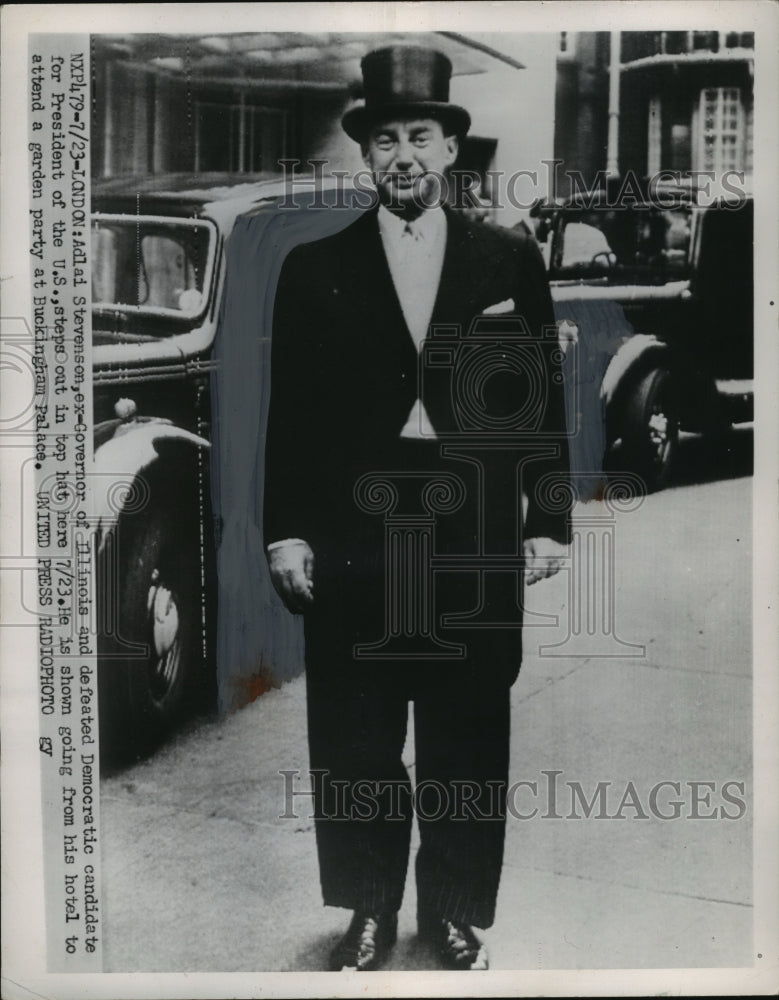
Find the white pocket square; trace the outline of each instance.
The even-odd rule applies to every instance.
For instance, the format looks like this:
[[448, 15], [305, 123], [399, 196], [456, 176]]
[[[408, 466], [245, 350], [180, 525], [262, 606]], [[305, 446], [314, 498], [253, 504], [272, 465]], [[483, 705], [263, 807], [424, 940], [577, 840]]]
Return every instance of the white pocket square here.
[[490, 306], [489, 306], [483, 310], [483, 314], [487, 315], [506, 314], [515, 312], [515, 304], [513, 299], [510, 298]]

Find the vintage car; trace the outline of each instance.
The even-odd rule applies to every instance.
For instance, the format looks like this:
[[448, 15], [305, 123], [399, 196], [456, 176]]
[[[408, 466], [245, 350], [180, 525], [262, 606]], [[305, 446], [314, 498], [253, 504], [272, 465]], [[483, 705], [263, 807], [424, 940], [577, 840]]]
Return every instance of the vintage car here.
[[[290, 190], [280, 178], [167, 177], [112, 179], [93, 184], [92, 240], [95, 496], [99, 526], [98, 594], [101, 739], [105, 758], [138, 756], [151, 748], [189, 714], [216, 707], [216, 540], [223, 526], [212, 514], [210, 457], [214, 344], [225, 277], [225, 244], [239, 216], [251, 212], [278, 216]], [[662, 207], [650, 203], [618, 208], [589, 201], [542, 205], [535, 213], [536, 233], [546, 254], [557, 316], [578, 344], [570, 420], [574, 469], [581, 481], [596, 482], [604, 460], [638, 474], [650, 490], [666, 484], [672, 468], [680, 429], [720, 432], [733, 422], [751, 419], [752, 333], [752, 203], [702, 205], [687, 191]], [[295, 188], [295, 205], [343, 208], [343, 190], [326, 189], [323, 195], [304, 183]], [[333, 227], [343, 226], [368, 205], [358, 199], [334, 218]], [[265, 680], [252, 689], [251, 680], [243, 695], [220, 705], [229, 709], [259, 693]], [[268, 227], [268, 253], [278, 255], [278, 228]], [[287, 213], [287, 238], [302, 213]]]
[[725, 199], [679, 185], [643, 186], [643, 196], [619, 201], [616, 186], [589, 192], [562, 204], [543, 204], [534, 211], [537, 235], [546, 256], [557, 317], [571, 319], [578, 328], [579, 435], [598, 434], [592, 414], [600, 405], [604, 412], [602, 439], [596, 442], [595, 461], [602, 454], [607, 468], [627, 469], [640, 477], [647, 491], [663, 488], [673, 475], [681, 430], [723, 436], [732, 425], [753, 419], [753, 201], [743, 192]]
[[216, 705], [215, 656], [215, 525], [211, 510], [210, 465], [211, 383], [214, 343], [225, 276], [225, 244], [239, 215], [277, 207], [284, 193], [295, 192], [289, 208], [308, 205], [315, 189], [304, 181], [285, 185], [276, 174], [268, 177], [168, 176], [95, 181], [92, 193], [93, 395], [94, 405], [94, 494], [99, 530], [98, 586], [100, 723], [104, 759], [129, 757], [148, 751], [188, 713]]

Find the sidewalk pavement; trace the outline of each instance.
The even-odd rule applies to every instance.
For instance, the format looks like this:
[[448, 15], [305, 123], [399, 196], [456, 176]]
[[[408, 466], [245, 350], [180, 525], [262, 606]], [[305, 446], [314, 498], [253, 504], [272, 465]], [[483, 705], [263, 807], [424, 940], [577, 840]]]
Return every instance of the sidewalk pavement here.
[[[645, 646], [645, 656], [541, 656], [537, 646], [565, 640], [569, 606], [567, 573], [535, 586], [528, 595], [530, 612], [560, 615], [559, 626], [526, 630], [523, 672], [513, 689], [512, 782], [537, 782], [517, 788], [513, 802], [516, 814], [540, 810], [532, 820], [510, 816], [496, 923], [487, 933], [492, 969], [528, 969], [735, 967], [752, 964], [751, 769], [751, 481], [740, 479], [673, 490], [647, 498], [639, 510], [616, 517], [616, 633], [623, 641]], [[285, 809], [282, 770], [302, 772], [301, 790], [308, 786], [304, 679], [299, 677], [228, 718], [184, 732], [149, 761], [102, 781], [104, 963], [106, 971], [297, 971], [326, 969], [327, 953], [347, 924], [347, 912], [322, 907], [312, 823], [306, 797], [296, 797], [297, 820], [279, 818]], [[436, 958], [415, 940], [413, 855], [396, 948], [387, 969], [436, 969]], [[595, 806], [588, 819], [572, 788], [576, 783]], [[650, 791], [662, 781], [679, 781], [681, 795], [665, 785], [651, 808]], [[660, 819], [654, 812], [671, 813], [676, 798], [683, 802], [679, 819]], [[710, 782], [715, 787], [698, 786], [696, 808], [689, 782]], [[547, 786], [555, 780], [558, 798], [552, 809]], [[404, 752], [413, 777], [413, 739]], [[730, 787], [731, 803], [722, 794], [728, 781], [745, 783]], [[603, 810], [595, 796], [600, 782], [605, 800]]]

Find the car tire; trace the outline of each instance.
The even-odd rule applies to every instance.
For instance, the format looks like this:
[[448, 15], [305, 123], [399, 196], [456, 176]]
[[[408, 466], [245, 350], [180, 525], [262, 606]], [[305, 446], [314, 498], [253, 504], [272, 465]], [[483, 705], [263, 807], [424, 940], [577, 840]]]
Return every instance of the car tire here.
[[643, 480], [647, 493], [663, 489], [670, 481], [678, 448], [679, 432], [679, 412], [674, 382], [671, 372], [664, 368], [657, 368], [651, 370], [639, 379], [627, 399], [622, 430], [622, 466], [635, 473]]
[[[106, 760], [118, 764], [145, 756], [176, 728], [187, 714], [202, 683], [204, 668], [201, 635], [202, 608], [197, 520], [170, 504], [157, 506], [120, 519], [116, 533], [116, 550], [118, 593], [116, 635], [102, 645], [99, 672], [101, 749]], [[130, 642], [137, 647], [131, 653], [126, 648]]]

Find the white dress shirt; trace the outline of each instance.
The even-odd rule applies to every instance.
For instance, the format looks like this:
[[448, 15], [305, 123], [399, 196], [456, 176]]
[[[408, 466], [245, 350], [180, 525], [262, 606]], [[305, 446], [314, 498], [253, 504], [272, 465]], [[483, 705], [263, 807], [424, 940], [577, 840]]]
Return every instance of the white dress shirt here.
[[406, 323], [418, 350], [427, 334], [440, 281], [445, 249], [447, 228], [446, 215], [440, 207], [427, 210], [416, 219], [408, 222], [381, 205], [378, 211], [378, 225], [392, 278]]
[[[381, 205], [378, 211], [378, 223], [383, 246], [394, 285], [405, 321], [416, 347], [419, 351], [428, 331], [440, 282], [446, 244], [447, 224], [445, 213], [440, 207], [427, 210], [416, 219], [409, 222], [394, 214]], [[417, 399], [401, 432], [402, 438], [433, 439], [435, 433], [421, 400]]]

